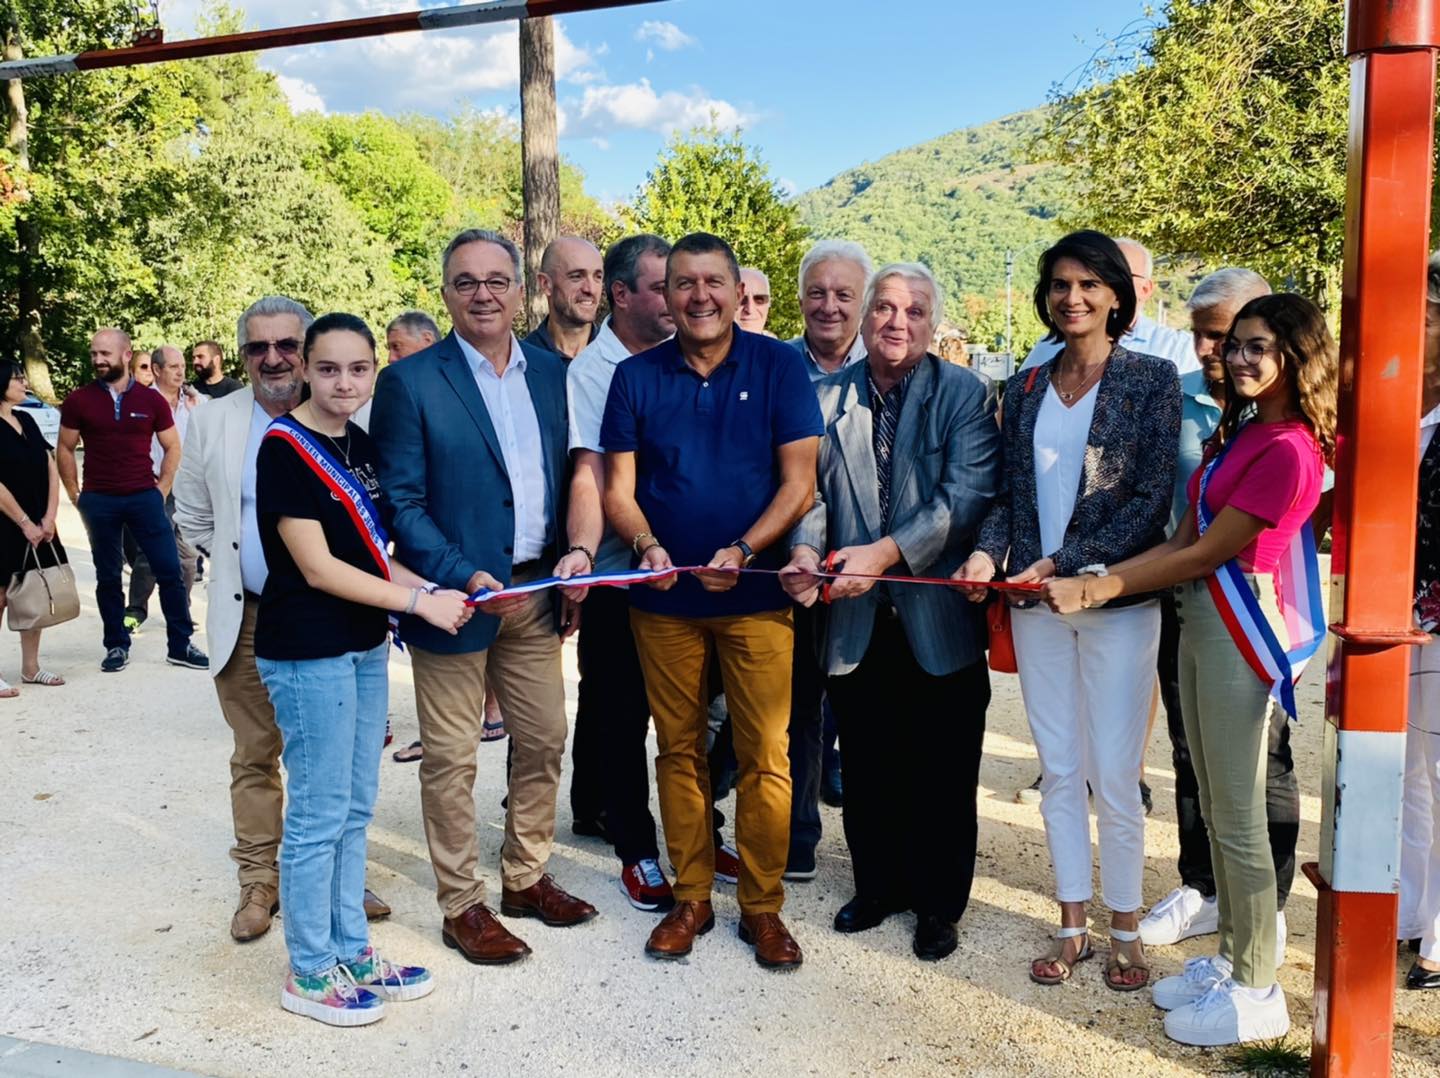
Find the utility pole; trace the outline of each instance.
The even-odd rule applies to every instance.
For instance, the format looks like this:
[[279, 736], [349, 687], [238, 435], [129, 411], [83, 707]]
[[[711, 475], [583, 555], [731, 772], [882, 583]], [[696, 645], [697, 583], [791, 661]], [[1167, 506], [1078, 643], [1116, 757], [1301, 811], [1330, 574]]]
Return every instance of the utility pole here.
[[553, 24], [549, 17], [522, 19], [519, 30], [521, 94], [525, 277], [527, 326], [532, 329], [546, 316], [547, 304], [538, 286], [537, 276], [545, 248], [557, 236], [559, 228], [559, 173]]
[[1013, 250], [1007, 248], [1005, 255], [1005, 336], [1004, 343], [1005, 351], [1013, 355], [1012, 342], [1012, 290], [1014, 255]]

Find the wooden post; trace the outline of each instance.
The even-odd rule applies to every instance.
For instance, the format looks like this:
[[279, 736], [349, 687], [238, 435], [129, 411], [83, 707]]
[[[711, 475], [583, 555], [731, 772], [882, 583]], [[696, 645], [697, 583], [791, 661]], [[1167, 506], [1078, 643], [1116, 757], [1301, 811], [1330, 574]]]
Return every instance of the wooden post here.
[[527, 326], [532, 329], [546, 316], [547, 305], [536, 281], [545, 247], [557, 236], [559, 227], [559, 173], [553, 25], [549, 17], [522, 19], [519, 30], [521, 92], [525, 275]]

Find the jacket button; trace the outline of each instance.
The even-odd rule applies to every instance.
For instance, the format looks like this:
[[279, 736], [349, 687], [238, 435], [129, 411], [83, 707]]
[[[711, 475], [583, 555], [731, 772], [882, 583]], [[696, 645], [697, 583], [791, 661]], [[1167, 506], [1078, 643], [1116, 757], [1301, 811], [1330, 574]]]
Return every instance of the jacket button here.
[[232, 542], [232, 549], [239, 551], [239, 546], [238, 542]]
[[243, 601], [243, 594], [239, 593], [234, 594], [234, 599], [237, 601]]

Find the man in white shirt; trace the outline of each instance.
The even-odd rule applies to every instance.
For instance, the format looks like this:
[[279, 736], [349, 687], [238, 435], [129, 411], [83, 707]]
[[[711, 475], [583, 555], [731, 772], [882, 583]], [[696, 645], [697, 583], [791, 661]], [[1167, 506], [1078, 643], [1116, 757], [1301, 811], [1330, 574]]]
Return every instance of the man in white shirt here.
[[[587, 596], [579, 637], [580, 681], [572, 759], [571, 799], [576, 833], [608, 837], [621, 861], [620, 888], [632, 905], [646, 911], [666, 911], [674, 905], [673, 893], [659, 866], [656, 824], [650, 809], [649, 761], [646, 743], [651, 715], [630, 625], [628, 591], [620, 588], [597, 588]], [[665, 265], [671, 246], [658, 236], [643, 234], [625, 238], [610, 247], [604, 258], [604, 291], [612, 311], [596, 338], [568, 367], [569, 445], [574, 465], [569, 494], [570, 524], [604, 522], [602, 502], [604, 463], [599, 434], [611, 382], [619, 363], [664, 341], [674, 333], [674, 323], [665, 301]], [[596, 572], [624, 571], [630, 567], [630, 551], [607, 525], [596, 555]]]
[[[1132, 239], [1120, 238], [1115, 240], [1130, 266], [1136, 287], [1136, 319], [1117, 343], [1133, 352], [1169, 359], [1174, 362], [1181, 377], [1201, 369], [1190, 334], [1158, 324], [1143, 313], [1144, 307], [1154, 292], [1153, 257], [1146, 247]], [[1025, 370], [1045, 362], [1057, 355], [1062, 346], [1060, 341], [1040, 340], [1030, 351], [1020, 369]]]
[[[261, 440], [271, 421], [299, 405], [303, 384], [301, 354], [305, 332], [314, 318], [303, 305], [285, 296], [266, 296], [250, 306], [237, 322], [238, 346], [246, 366], [249, 384], [198, 409], [191, 417], [174, 490], [176, 524], [184, 539], [208, 559], [206, 635], [213, 653], [210, 665], [222, 713], [234, 736], [230, 786], [235, 843], [230, 856], [237, 864], [241, 895], [229, 929], [236, 942], [249, 942], [267, 933], [278, 904], [278, 851], [282, 835], [283, 791], [280, 768], [281, 739], [270, 698], [259, 677], [254, 654], [254, 622], [268, 572], [259, 535], [256, 507], [256, 462]], [[371, 919], [388, 915], [390, 908], [367, 889], [364, 908]]]
[[802, 257], [798, 282], [801, 311], [805, 326], [804, 334], [789, 341], [804, 355], [812, 383], [864, 358], [865, 349], [860, 332], [863, 295], [873, 269], [870, 257], [861, 245], [852, 241], [830, 239], [818, 242]]

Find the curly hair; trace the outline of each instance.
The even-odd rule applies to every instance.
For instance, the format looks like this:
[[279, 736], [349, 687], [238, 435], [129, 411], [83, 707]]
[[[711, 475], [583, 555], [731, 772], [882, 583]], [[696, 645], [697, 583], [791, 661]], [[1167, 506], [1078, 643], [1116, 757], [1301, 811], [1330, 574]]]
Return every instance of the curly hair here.
[[[1311, 300], [1291, 292], [1256, 297], [1244, 305], [1236, 315], [1230, 330], [1233, 341], [1234, 328], [1242, 319], [1260, 318], [1274, 334], [1281, 357], [1281, 369], [1289, 388], [1289, 409], [1305, 421], [1316, 438], [1327, 463], [1333, 462], [1337, 421], [1338, 375], [1338, 347], [1321, 310]], [[1232, 439], [1253, 410], [1253, 401], [1240, 397], [1236, 392], [1229, 364], [1225, 369], [1226, 401], [1219, 426], [1212, 439], [1220, 446]]]

